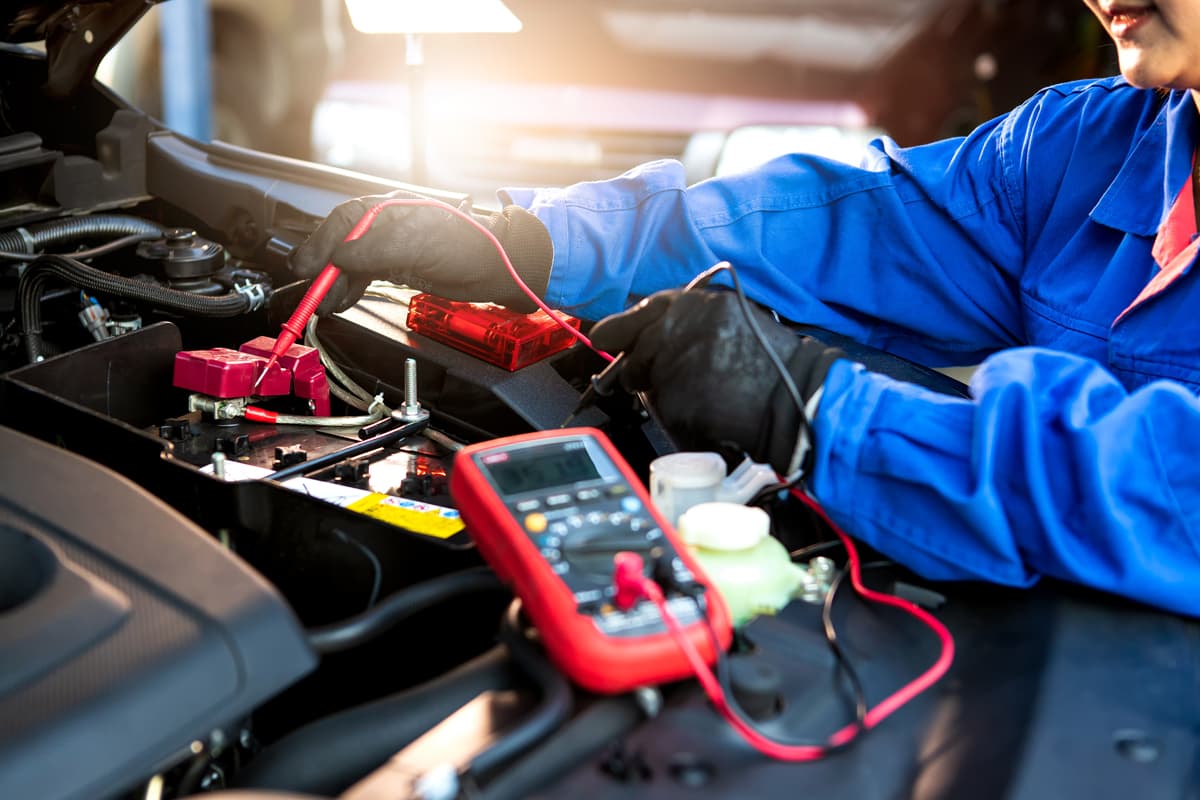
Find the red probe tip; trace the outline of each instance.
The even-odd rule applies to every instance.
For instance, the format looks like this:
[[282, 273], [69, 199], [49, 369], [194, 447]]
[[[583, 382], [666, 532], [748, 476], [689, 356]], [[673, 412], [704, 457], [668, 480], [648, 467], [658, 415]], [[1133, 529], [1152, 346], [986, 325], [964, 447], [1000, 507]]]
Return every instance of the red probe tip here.
[[251, 394], [254, 394], [262, 383], [268, 373], [275, 364], [277, 359], [276, 355], [272, 355], [262, 370], [252, 386], [251, 390]]

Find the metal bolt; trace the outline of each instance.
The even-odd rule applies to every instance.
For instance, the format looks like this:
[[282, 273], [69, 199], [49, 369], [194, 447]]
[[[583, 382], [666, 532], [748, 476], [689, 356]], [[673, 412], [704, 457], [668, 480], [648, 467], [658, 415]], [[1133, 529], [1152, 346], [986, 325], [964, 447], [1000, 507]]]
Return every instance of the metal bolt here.
[[226, 456], [223, 452], [217, 451], [213, 453], [211, 458], [213, 470], [213, 475], [218, 479], [225, 480], [225, 474]]
[[636, 702], [646, 716], [651, 719], [657, 717], [664, 705], [664, 700], [662, 694], [656, 687], [636, 687], [634, 694]]
[[422, 408], [417, 396], [417, 365], [415, 359], [407, 358], [405, 362], [404, 389], [404, 401], [400, 408], [392, 413], [392, 418], [404, 422], [413, 422], [429, 418], [429, 412]]
[[799, 595], [804, 602], [818, 604], [824, 602], [825, 588], [821, 582], [814, 577], [810, 575], [805, 577], [800, 588]]
[[404, 378], [404, 403], [403, 410], [406, 415], [414, 415], [419, 413], [421, 409], [417, 394], [418, 390], [417, 381], [417, 365], [415, 359], [408, 357], [405, 361]]
[[832, 559], [818, 556], [810, 561], [810, 572], [820, 579], [826, 579], [832, 576], [836, 570], [836, 566]]

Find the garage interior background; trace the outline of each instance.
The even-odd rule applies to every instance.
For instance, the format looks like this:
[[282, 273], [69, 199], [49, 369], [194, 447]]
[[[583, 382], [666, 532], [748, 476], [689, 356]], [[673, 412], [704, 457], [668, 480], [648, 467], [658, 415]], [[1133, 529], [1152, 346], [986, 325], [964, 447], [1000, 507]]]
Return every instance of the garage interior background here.
[[[607, 177], [655, 157], [681, 158], [697, 181], [716, 172], [732, 131], [747, 125], [822, 126], [822, 136], [856, 141], [881, 129], [905, 145], [963, 133], [1053, 82], [1115, 73], [1115, 52], [1087, 9], [1075, 0], [613, 0], [563, 3], [553, 0], [509, 0], [523, 27], [515, 34], [440, 34], [423, 37], [428, 118], [427, 184], [473, 193], [483, 203], [502, 185], [555, 185]], [[354, 29], [342, 0], [177, 0], [150, 12], [102, 64], [101, 77], [137, 106], [163, 116], [163, 40], [201, 47], [206, 34], [196, 20], [208, 20], [212, 109], [201, 121], [217, 140], [402, 180], [410, 178], [405, 36], [365, 34]], [[777, 138], [735, 142], [752, 151], [730, 162], [755, 160], [754, 147], [783, 147]], [[168, 94], [192, 92], [196, 81], [168, 80]], [[186, 131], [189, 120], [165, 120]]]

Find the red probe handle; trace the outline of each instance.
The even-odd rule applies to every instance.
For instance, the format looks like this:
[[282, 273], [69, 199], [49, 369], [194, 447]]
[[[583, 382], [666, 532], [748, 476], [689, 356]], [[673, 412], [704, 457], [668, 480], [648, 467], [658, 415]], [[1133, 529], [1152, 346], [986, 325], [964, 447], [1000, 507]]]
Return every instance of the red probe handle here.
[[[282, 325], [282, 329], [272, 350], [272, 360], [282, 356], [291, 345], [303, 335], [304, 328], [342, 272], [332, 263], [328, 263], [315, 279], [288, 320]], [[369, 228], [383, 208], [398, 203], [394, 200], [386, 200], [368, 209], [342, 241], [351, 241], [360, 238]]]
[[[341, 273], [339, 268], [330, 263], [317, 276], [289, 319], [282, 325], [283, 329], [272, 352], [278, 354], [290, 347], [303, 334], [304, 328]], [[290, 333], [290, 340], [281, 344]]]

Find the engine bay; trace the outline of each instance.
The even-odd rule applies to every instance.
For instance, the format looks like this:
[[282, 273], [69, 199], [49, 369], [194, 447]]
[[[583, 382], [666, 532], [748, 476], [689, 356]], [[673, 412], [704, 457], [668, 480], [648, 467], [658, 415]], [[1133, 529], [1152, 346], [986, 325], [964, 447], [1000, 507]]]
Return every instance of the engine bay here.
[[[1171, 792], [1195, 781], [1194, 625], [1190, 621], [1049, 583], [1024, 593], [983, 586], [932, 586], [885, 559], [863, 554], [864, 579], [873, 588], [934, 612], [954, 635], [959, 657], [946, 677], [847, 750], [805, 766], [764, 757], [737, 739], [694, 680], [674, 680], [613, 693], [583, 690], [547, 660], [512, 594], [477, 549], [450, 485], [457, 452], [472, 445], [574, 425], [601, 431], [643, 484], [654, 460], [677, 449], [637, 398], [616, 394], [579, 406], [602, 360], [541, 327], [528, 330], [491, 311], [455, 308], [406, 287], [375, 283], [355, 308], [314, 321], [261, 385], [255, 385], [278, 331], [307, 289], [286, 266], [289, 255], [339, 201], [400, 188], [397, 183], [177, 135], [94, 84], [55, 94], [56, 65], [34, 50], [6, 44], [0, 52], [0, 167], [6, 189], [0, 200], [0, 437], [5, 455], [0, 528], [0, 798], [254, 797], [257, 791], [358, 800], [388, 797], [792, 797], [802, 785], [828, 797], [1026, 796]], [[862, 715], [828, 633], [833, 619], [858, 676], [858, 705], [875, 707], [939, 659], [939, 642], [911, 615], [836, 592], [842, 558], [834, 532], [801, 504], [770, 501], [771, 532], [812, 583], [783, 607], [738, 626], [729, 651], [728, 688], [748, 717], [777, 739], [808, 745]], [[473, 198], [432, 188], [404, 187], [461, 209], [475, 209]]]

